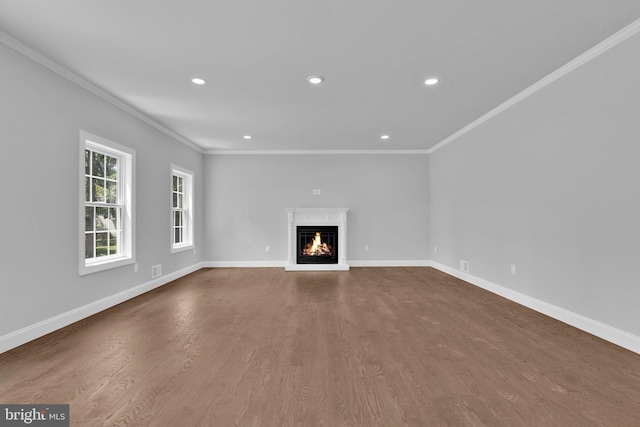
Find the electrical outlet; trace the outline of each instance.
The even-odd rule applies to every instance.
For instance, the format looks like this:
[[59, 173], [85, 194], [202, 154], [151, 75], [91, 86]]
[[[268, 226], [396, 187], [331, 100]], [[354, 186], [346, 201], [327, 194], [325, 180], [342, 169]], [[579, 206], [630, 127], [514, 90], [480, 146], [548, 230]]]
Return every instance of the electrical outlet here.
[[369, 246], [367, 245], [364, 246], [364, 251], [369, 251]]
[[438, 250], [437, 246], [434, 246], [434, 254], [437, 254]]
[[510, 270], [512, 275], [516, 275], [516, 266], [515, 264], [511, 264]]
[[265, 249], [266, 252], [270, 252], [270, 246], [266, 246]]
[[460, 260], [460, 270], [463, 272], [468, 273], [469, 271], [469, 262], [464, 260]]
[[313, 195], [321, 195], [321, 189], [313, 189]]
[[138, 263], [134, 263], [134, 272], [138, 272]]

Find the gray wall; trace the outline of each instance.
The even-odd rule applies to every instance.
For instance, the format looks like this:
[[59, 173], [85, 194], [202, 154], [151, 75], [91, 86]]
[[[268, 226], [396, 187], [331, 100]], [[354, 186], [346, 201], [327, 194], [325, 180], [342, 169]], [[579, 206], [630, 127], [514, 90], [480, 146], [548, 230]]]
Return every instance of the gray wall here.
[[[0, 247], [0, 336], [33, 324], [149, 281], [152, 264], [163, 264], [163, 275], [198, 263], [201, 259], [202, 242], [196, 232], [196, 255], [192, 251], [171, 255], [169, 244], [169, 185], [170, 163], [176, 163], [195, 172], [196, 211], [196, 230], [202, 230], [203, 156], [112, 105], [0, 43], [0, 143], [2, 147], [2, 164], [0, 168], [2, 243]], [[136, 274], [131, 266], [78, 277], [78, 218], [79, 132], [80, 128], [136, 150], [137, 260], [140, 268]]]
[[[640, 169], [637, 162], [640, 156], [640, 36], [636, 35], [439, 150], [430, 155], [431, 238], [438, 251], [432, 255], [433, 260], [457, 269], [461, 258], [470, 262], [470, 274], [640, 336], [638, 269], [640, 254]], [[510, 264], [516, 264], [517, 275], [510, 275]]]
[[[640, 292], [636, 273], [640, 251], [640, 199], [638, 195], [640, 143], [640, 36], [633, 37], [427, 157], [426, 155], [201, 155], [0, 43], [0, 140], [3, 164], [0, 170], [3, 206], [0, 210], [3, 242], [0, 246], [0, 336], [4, 335], [149, 281], [151, 265], [162, 264], [164, 275], [206, 261], [286, 261], [286, 207], [349, 207], [349, 261], [420, 261], [431, 259], [457, 269], [460, 258], [470, 262], [470, 274], [640, 336]], [[136, 149], [137, 273], [130, 266], [81, 277], [77, 276], [78, 142], [80, 129]], [[196, 252], [169, 253], [168, 175], [171, 162], [195, 171]], [[322, 189], [322, 196], [312, 196], [313, 188]], [[509, 265], [517, 266], [517, 275], [510, 275]]]
[[[345, 207], [350, 209], [348, 216], [348, 247], [347, 260], [427, 260], [429, 256], [428, 213], [428, 156], [424, 154], [404, 154], [310, 155], [284, 154], [280, 155], [207, 155], [205, 161], [206, 259], [210, 261], [270, 261], [284, 263], [287, 258], [287, 217], [285, 208], [302, 207]], [[321, 189], [321, 196], [313, 196], [313, 189]], [[369, 246], [369, 252], [364, 251], [365, 244]], [[265, 252], [267, 244], [272, 251]]]

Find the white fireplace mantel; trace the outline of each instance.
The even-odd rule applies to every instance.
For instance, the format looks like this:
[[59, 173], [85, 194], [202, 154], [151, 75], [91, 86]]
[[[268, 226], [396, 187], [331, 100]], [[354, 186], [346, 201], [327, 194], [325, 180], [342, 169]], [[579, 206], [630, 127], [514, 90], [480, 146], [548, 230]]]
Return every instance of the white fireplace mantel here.
[[[288, 216], [288, 260], [285, 266], [286, 271], [337, 270], [350, 270], [346, 261], [347, 247], [347, 216], [348, 208], [286, 208]], [[297, 264], [296, 233], [296, 227], [299, 225], [318, 226], [338, 226], [338, 264]]]

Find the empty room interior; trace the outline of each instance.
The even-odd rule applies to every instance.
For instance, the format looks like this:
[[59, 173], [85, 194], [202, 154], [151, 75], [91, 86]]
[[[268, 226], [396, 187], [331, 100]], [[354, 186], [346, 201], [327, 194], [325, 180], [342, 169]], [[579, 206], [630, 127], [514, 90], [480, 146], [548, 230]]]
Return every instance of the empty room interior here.
[[[535, 1], [220, 1], [152, 2], [0, 0], [0, 122], [3, 243], [0, 247], [0, 405], [69, 405], [69, 424], [76, 426], [588, 426], [638, 426], [640, 413], [640, 4], [637, 0]], [[0, 424], [9, 422], [10, 412], [0, 410]]]

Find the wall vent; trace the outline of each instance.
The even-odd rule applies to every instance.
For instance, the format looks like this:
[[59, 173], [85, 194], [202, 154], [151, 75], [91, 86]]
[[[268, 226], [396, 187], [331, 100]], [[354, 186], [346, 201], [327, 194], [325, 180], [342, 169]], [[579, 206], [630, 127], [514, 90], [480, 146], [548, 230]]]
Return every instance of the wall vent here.
[[151, 274], [152, 278], [156, 278], [161, 276], [162, 274], [162, 268], [161, 264], [157, 264], [159, 265], [152, 266]]

